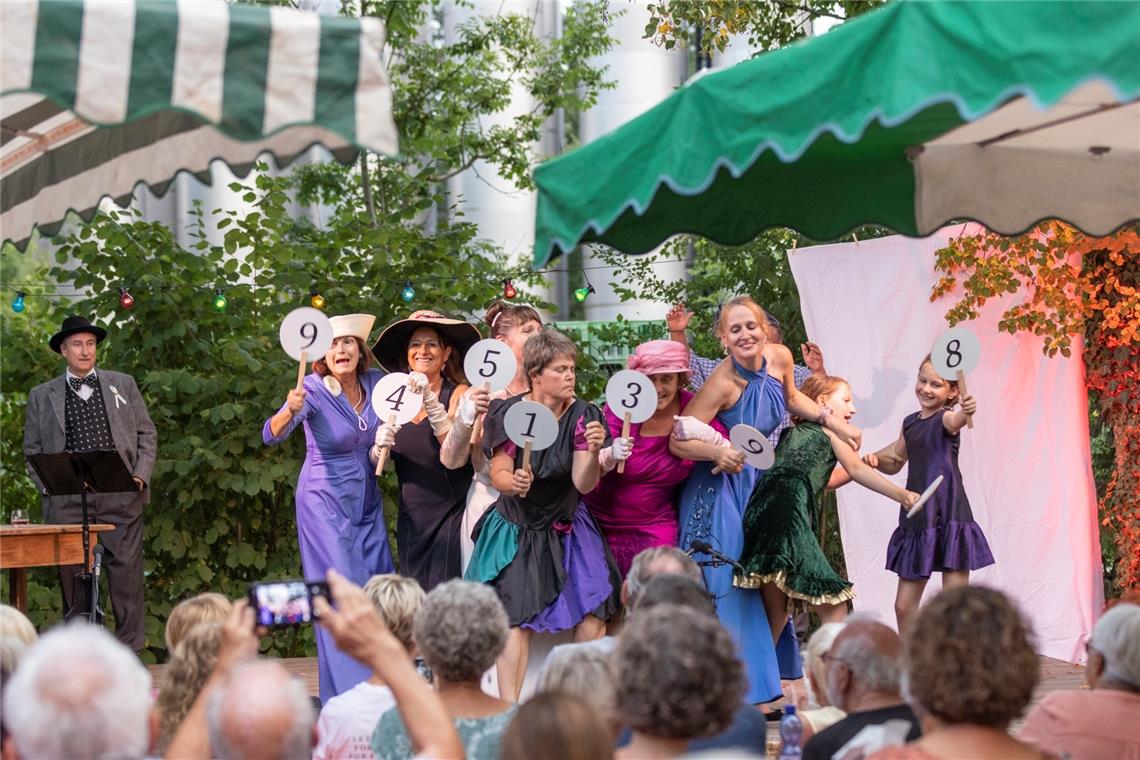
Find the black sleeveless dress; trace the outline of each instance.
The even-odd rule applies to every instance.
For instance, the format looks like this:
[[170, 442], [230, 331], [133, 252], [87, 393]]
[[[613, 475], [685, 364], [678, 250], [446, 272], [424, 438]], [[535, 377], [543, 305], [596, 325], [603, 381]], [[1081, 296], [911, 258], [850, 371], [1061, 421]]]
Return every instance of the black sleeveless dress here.
[[[433, 432], [429, 420], [425, 417], [420, 423], [403, 425], [397, 435], [391, 453], [399, 485], [398, 512], [396, 533], [399, 574], [415, 578], [426, 592], [442, 582], [461, 576], [460, 532], [467, 492], [473, 477], [473, 468], [469, 463], [456, 470], [446, 469], [440, 461], [440, 444]], [[439, 396], [440, 402], [446, 408], [455, 389], [454, 384], [444, 379]]]

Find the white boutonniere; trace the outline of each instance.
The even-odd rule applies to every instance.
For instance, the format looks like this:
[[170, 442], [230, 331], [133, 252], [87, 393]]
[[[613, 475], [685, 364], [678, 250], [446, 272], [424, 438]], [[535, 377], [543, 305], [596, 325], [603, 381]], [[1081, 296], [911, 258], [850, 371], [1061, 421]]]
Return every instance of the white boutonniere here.
[[116, 387], [112, 385], [108, 386], [114, 396], [116, 407], [114, 408], [118, 409], [122, 405], [126, 405], [127, 403], [126, 399], [122, 396]]
[[325, 375], [323, 379], [323, 383], [330, 393], [335, 397], [341, 396], [342, 391], [342, 387], [338, 380], [331, 375]]

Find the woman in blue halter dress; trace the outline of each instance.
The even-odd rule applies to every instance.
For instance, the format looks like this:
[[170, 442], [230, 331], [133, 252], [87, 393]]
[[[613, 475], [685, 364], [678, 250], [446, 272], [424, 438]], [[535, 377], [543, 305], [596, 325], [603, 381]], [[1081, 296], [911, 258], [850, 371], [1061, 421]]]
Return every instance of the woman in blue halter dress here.
[[[699, 424], [682, 418], [673, 434], [689, 440], [674, 440], [670, 449], [678, 456], [699, 461], [683, 490], [680, 501], [680, 549], [689, 550], [694, 541], [705, 541], [722, 554], [737, 560], [743, 552], [743, 515], [753, 490], [763, 472], [743, 463], [743, 455], [704, 434], [693, 440], [691, 431], [715, 417], [729, 429], [741, 423], [755, 427], [766, 436], [780, 423], [787, 407], [809, 420], [820, 417], [821, 408], [794, 388], [792, 356], [786, 346], [766, 343], [764, 312], [750, 298], [732, 298], [721, 310], [716, 330], [729, 355], [709, 378], [685, 411]], [[781, 696], [780, 671], [760, 592], [733, 587], [733, 567], [703, 568], [709, 591], [715, 598], [718, 616], [737, 642], [750, 681], [746, 699], [753, 704], [771, 701]], [[859, 432], [842, 420], [824, 416], [824, 423], [845, 439], [858, 439]]]

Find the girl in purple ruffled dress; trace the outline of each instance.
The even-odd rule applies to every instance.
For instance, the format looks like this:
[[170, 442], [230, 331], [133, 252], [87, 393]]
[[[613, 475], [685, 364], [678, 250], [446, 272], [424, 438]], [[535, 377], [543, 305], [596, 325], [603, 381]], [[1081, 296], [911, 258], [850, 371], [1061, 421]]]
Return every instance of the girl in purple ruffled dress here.
[[[973, 517], [958, 463], [960, 433], [976, 410], [976, 403], [972, 396], [959, 397], [957, 382], [942, 378], [933, 367], [928, 355], [920, 365], [915, 391], [920, 407], [919, 411], [906, 417], [898, 440], [880, 451], [864, 456], [865, 463], [887, 474], [897, 473], [909, 461], [907, 484], [909, 490], [921, 492], [940, 475], [944, 477], [943, 483], [915, 516], [909, 519], [905, 509], [900, 512], [899, 524], [889, 540], [886, 568], [900, 576], [895, 605], [898, 627], [901, 633], [918, 608], [927, 583], [934, 572], [942, 572], [943, 588], [967, 585], [970, 571], [993, 565], [994, 560], [986, 539]], [[961, 409], [953, 409], [960, 400]]]

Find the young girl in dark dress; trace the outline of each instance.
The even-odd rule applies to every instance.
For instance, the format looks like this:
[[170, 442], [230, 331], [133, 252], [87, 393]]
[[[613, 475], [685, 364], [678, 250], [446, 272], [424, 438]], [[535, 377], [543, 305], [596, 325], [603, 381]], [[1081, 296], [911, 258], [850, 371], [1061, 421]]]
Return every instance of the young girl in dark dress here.
[[[866, 463], [887, 474], [897, 473], [909, 460], [907, 488], [921, 492], [940, 475], [945, 479], [917, 515], [908, 519], [905, 509], [900, 512], [899, 525], [891, 536], [888, 547], [886, 568], [900, 576], [895, 606], [900, 633], [918, 608], [926, 585], [933, 572], [942, 572], [943, 588], [967, 585], [970, 571], [993, 564], [994, 560], [986, 539], [972, 515], [958, 463], [961, 430], [976, 411], [976, 401], [969, 395], [959, 398], [957, 383], [938, 376], [928, 355], [920, 366], [915, 391], [920, 407], [919, 411], [905, 418], [897, 441], [881, 450], [863, 457]], [[953, 407], [960, 401], [961, 409], [954, 411]]]
[[[491, 479], [500, 496], [475, 527], [475, 550], [465, 575], [466, 579], [490, 584], [497, 591], [510, 619], [511, 632], [497, 668], [500, 697], [517, 701], [526, 669], [531, 633], [574, 629], [577, 642], [599, 638], [604, 634], [604, 623], [619, 607], [620, 575], [598, 528], [580, 496], [594, 488], [600, 477], [598, 452], [610, 439], [599, 408], [574, 396], [576, 348], [570, 340], [551, 329], [530, 337], [524, 348], [524, 367], [532, 387], [529, 393], [492, 403], [484, 427], [484, 449], [491, 462]], [[522, 468], [522, 451], [507, 439], [503, 421], [510, 406], [524, 399], [547, 405], [558, 421], [558, 435], [552, 447], [532, 452], [529, 471]]]

